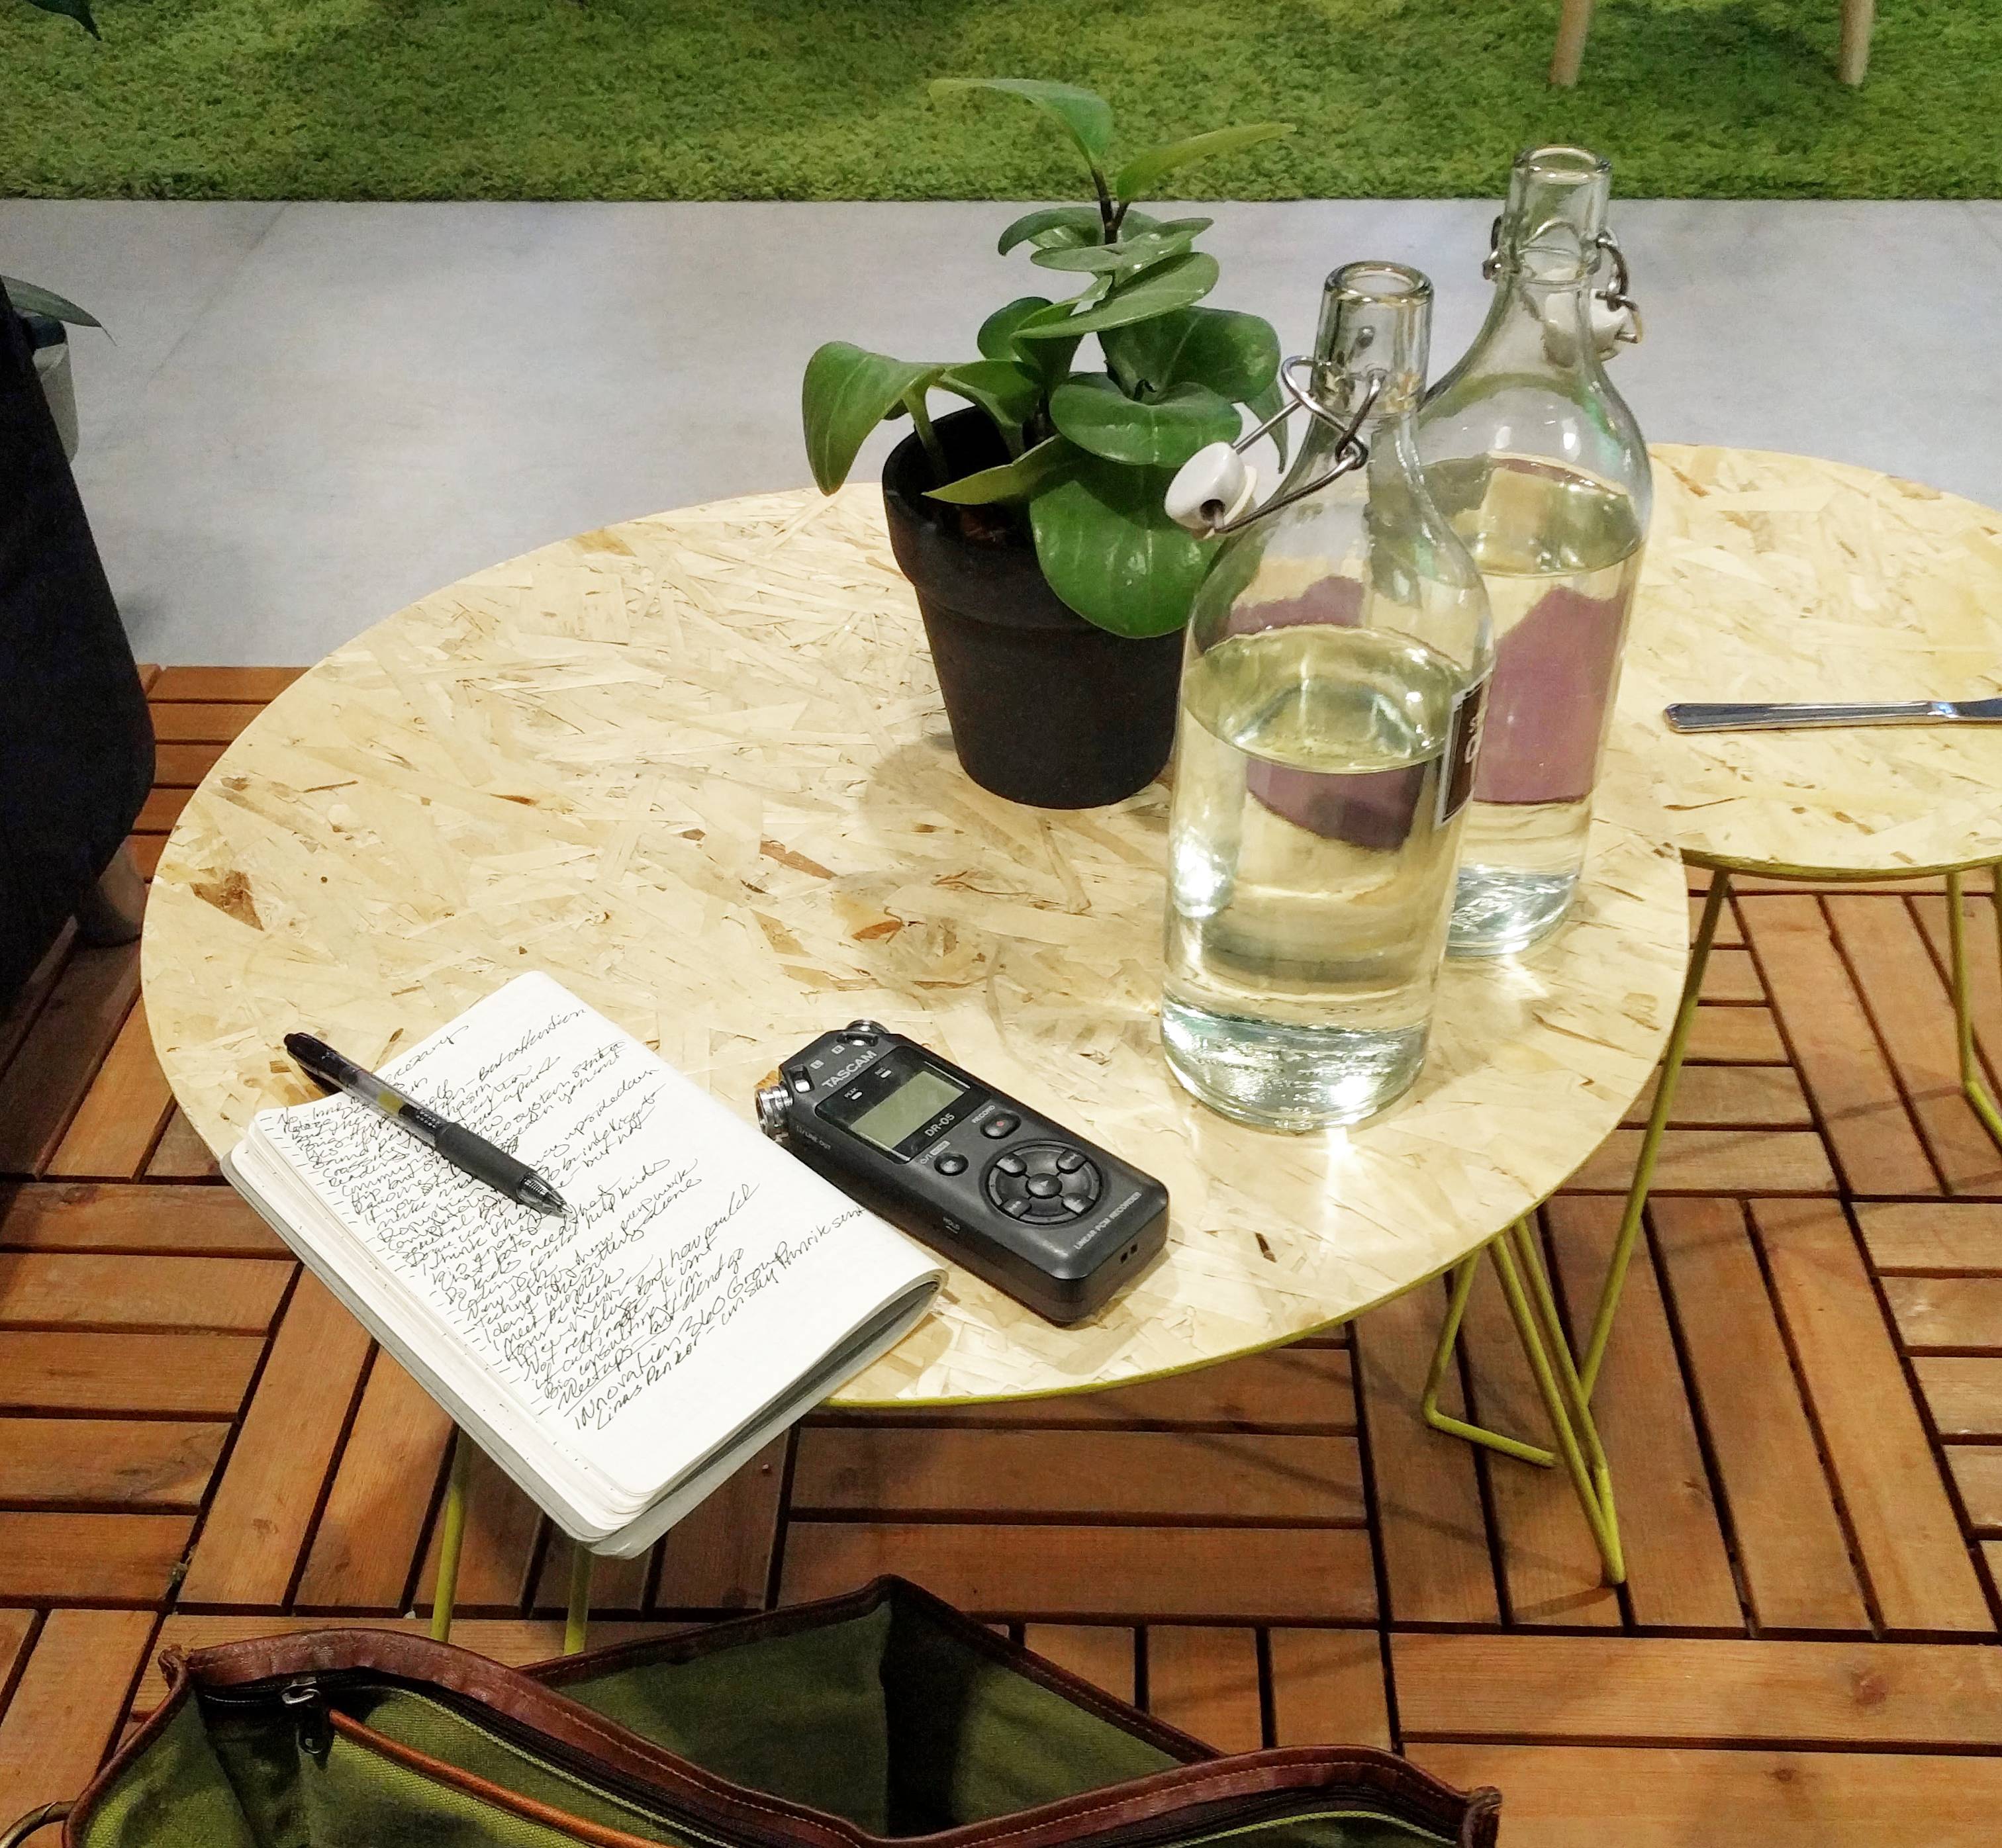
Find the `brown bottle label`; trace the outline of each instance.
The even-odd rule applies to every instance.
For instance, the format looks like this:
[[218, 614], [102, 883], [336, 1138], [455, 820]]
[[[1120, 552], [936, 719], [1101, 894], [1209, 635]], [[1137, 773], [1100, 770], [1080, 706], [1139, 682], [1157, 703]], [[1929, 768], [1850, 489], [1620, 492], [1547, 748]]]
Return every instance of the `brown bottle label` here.
[[1450, 822], [1467, 802], [1472, 791], [1481, 748], [1489, 689], [1492, 678], [1491, 672], [1462, 691], [1455, 701], [1449, 727], [1444, 771], [1439, 780], [1438, 823], [1442, 827]]

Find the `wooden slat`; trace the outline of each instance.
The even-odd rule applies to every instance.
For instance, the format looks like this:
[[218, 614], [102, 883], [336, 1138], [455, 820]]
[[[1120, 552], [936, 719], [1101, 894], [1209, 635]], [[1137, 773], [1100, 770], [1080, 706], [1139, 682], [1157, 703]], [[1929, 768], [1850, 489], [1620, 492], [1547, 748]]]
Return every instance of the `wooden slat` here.
[[792, 1522], [786, 1534], [781, 1595], [786, 1603], [832, 1595], [887, 1571], [903, 1574], [975, 1615], [1139, 1620], [1160, 1618], [1257, 1622], [1275, 1618], [1335, 1623], [1373, 1620], [1376, 1599], [1369, 1535], [1355, 1529], [1201, 1529]]
[[1858, 1206], [1856, 1216], [1873, 1262], [1880, 1271], [1993, 1272], [2002, 1275], [2002, 1204], [1927, 1201], [1923, 1202], [1870, 1203]]
[[[1960, 1092], [1954, 1025], [1948, 990], [1903, 901], [1879, 896], [1832, 897], [1825, 901], [1844, 950], [1862, 975], [1876, 1025], [1909, 1097], [1933, 1158], [1949, 1191], [1995, 1191], [2002, 1186], [2002, 1156]], [[1867, 1175], [1858, 1177], [1858, 1190], [1895, 1191]]]
[[2002, 1536], [2002, 1449], [1986, 1445], [1955, 1445], [1948, 1447], [1947, 1454], [1969, 1522], [1978, 1534], [1988, 1536]]
[[[457, 1608], [521, 1609], [529, 1596], [544, 1524], [532, 1502], [485, 1455], [476, 1449], [469, 1470], [467, 1512], [455, 1599]], [[434, 1520], [420, 1579], [417, 1607], [428, 1610], [434, 1595], [441, 1522]]]
[[1665, 1279], [1694, 1376], [1697, 1405], [1707, 1428], [1736, 1541], [1739, 1564], [1757, 1620], [1766, 1628], [1867, 1630], [1869, 1619], [1850, 1565], [1847, 1543], [1822, 1469], [1819, 1452], [1739, 1205], [1735, 1201], [1657, 1199], [1650, 1208]]
[[[1711, 1192], [1833, 1194], [1838, 1186], [1819, 1135], [1798, 1130], [1733, 1129], [1669, 1129], [1662, 1138], [1652, 1186], [1653, 1194]], [[1624, 1128], [1613, 1132], [1566, 1185], [1566, 1191], [1627, 1192], [1631, 1184], [1643, 1131]]]
[[298, 1586], [295, 1599], [300, 1607], [397, 1611], [404, 1606], [452, 1426], [447, 1414], [390, 1355], [376, 1353]]
[[1896, 1275], [1884, 1278], [1883, 1287], [1903, 1344], [1912, 1352], [1966, 1351], [2002, 1353], [2002, 1277], [1920, 1277]]
[[272, 699], [301, 676], [305, 668], [287, 666], [171, 666], [162, 669], [149, 689], [148, 698], [152, 702], [246, 702], [261, 706]]
[[1132, 1702], [1135, 1690], [1136, 1632], [1125, 1627], [1033, 1623], [1025, 1627], [1024, 1646], [1124, 1701]]
[[60, 1609], [50, 1613], [36, 1640], [23, 1676], [0, 1726], [0, 1815], [11, 1819], [43, 1804], [73, 1799], [93, 1776], [121, 1721], [156, 1620], [151, 1611]]
[[166, 743], [193, 742], [227, 743], [235, 739], [262, 709], [249, 704], [195, 703], [155, 703], [152, 709], [156, 740]]
[[1892, 1632], [1993, 1631], [1992, 1619], [1855, 1240], [1839, 1206], [1826, 1201], [1753, 1201], [1751, 1213], [1802, 1379], [1816, 1410], [1827, 1454], [1846, 1506], [1850, 1528], [1884, 1624]]
[[156, 788], [192, 788], [199, 785], [227, 747], [219, 744], [169, 743], [156, 744], [155, 780]]
[[[924, 1424], [1057, 1427], [1206, 1426], [1238, 1429], [1352, 1432], [1355, 1424], [1350, 1353], [1345, 1347], [1292, 1347], [1128, 1387], [993, 1404], [920, 1415]], [[832, 1421], [854, 1422], [853, 1414]]]
[[[1669, 1121], [1674, 1127], [1811, 1126], [1813, 1117], [1798, 1078], [1788, 1067], [1726, 1065], [1686, 1065], [1679, 1079]], [[1657, 1080], [1651, 1078], [1623, 1118], [1628, 1125], [1645, 1125], [1652, 1111]]]
[[0, 1502], [191, 1510], [198, 1508], [230, 1429], [227, 1424], [170, 1421], [116, 1421], [89, 1419], [0, 1417]]
[[0, 1324], [179, 1329], [249, 1333], [267, 1330], [291, 1273], [290, 1266], [260, 1259], [83, 1254], [38, 1252], [0, 1254]]
[[1504, 1790], [1505, 1836], [1542, 1848], [1718, 1848], [1742, 1843], [1763, 1848], [1992, 1848], [2002, 1807], [2002, 1759], [1828, 1752], [1793, 1752], [1425, 1744], [1411, 1754], [1421, 1766], [1458, 1787], [1491, 1783]]
[[1545, 1739], [1579, 1742], [1614, 1739], [1698, 1745], [1738, 1740], [1755, 1744], [2002, 1748], [2002, 1648], [1941, 1644], [1493, 1634], [1397, 1634], [1390, 1641], [1400, 1721], [1406, 1738]]
[[[1568, 1477], [1561, 1469], [1543, 1470], [1498, 1459], [1488, 1467], [1488, 1486], [1498, 1542], [1501, 1576], [1511, 1620], [1516, 1624], [1620, 1627], [1623, 1620], [1617, 1591], [1604, 1583], [1602, 1562]], [[1472, 1417], [1489, 1428], [1540, 1445], [1551, 1442], [1549, 1424], [1491, 1262], [1484, 1262], [1467, 1308], [1464, 1342], [1471, 1370]]]
[[1779, 1065], [1787, 1063], [1787, 1053], [1772, 1011], [1767, 1007], [1703, 1006], [1698, 1007], [1686, 1056], [1691, 1062], [1707, 1062]]
[[1045, 1515], [1078, 1518], [1360, 1523], [1364, 1515], [1355, 1441], [1348, 1437], [1199, 1433], [855, 1428], [804, 1431], [800, 1435], [791, 1500], [796, 1515], [830, 1511], [989, 1516]]
[[1746, 950], [1714, 947], [1706, 965], [1700, 997], [1704, 1002], [1728, 1003], [1744, 1002], [1760, 1003], [1768, 999], [1751, 954]]
[[20, 988], [0, 1012], [0, 1071], [4, 1071], [23, 1044], [65, 968], [77, 939], [74, 920], [67, 921]]
[[0, 1323], [23, 1330], [39, 1327], [114, 1330], [162, 1328], [249, 1333], [265, 1330], [292, 1271], [288, 1263], [219, 1258], [32, 1250], [0, 1254]]
[[1882, 1192], [1931, 1191], [1937, 1180], [1833, 939], [1820, 899], [1797, 895], [1746, 899], [1741, 906], [1749, 932], [1774, 985], [1774, 1002], [1820, 1112], [1838, 1164], [1852, 1187]]
[[113, 1252], [190, 1256], [288, 1257], [286, 1247], [265, 1222], [232, 1189], [205, 1186], [65, 1182], [28, 1183], [0, 1188], [0, 1246], [18, 1250]]
[[[600, 1557], [593, 1561], [591, 1610], [616, 1615], [637, 1614], [646, 1609], [648, 1582], [652, 1574], [654, 1556], [651, 1550], [629, 1558]], [[531, 1600], [532, 1609], [542, 1613], [560, 1613], [567, 1610], [574, 1545], [546, 1522], [539, 1569]]]
[[261, 1337], [206, 1334], [110, 1334], [58, 1331], [0, 1331], [0, 1407], [13, 1412], [58, 1411], [156, 1414], [230, 1417], [236, 1414], [263, 1349]]
[[[134, 1694], [131, 1711], [140, 1717], [155, 1710], [166, 1692], [159, 1656], [172, 1648], [189, 1651], [269, 1637], [316, 1631], [364, 1628], [411, 1635], [428, 1635], [428, 1619], [252, 1614], [176, 1613], [166, 1617]], [[452, 1644], [515, 1668], [549, 1660], [561, 1654], [564, 1627], [562, 1619], [463, 1619], [455, 1623]], [[689, 1626], [674, 1623], [594, 1620], [588, 1639], [593, 1649], [668, 1637], [685, 1632]]]
[[220, 1178], [221, 1171], [214, 1156], [177, 1107], [171, 1114], [147, 1167], [148, 1177], [159, 1180], [212, 1180]]
[[[1432, 1283], [1372, 1309], [1355, 1326], [1359, 1376], [1368, 1423], [1376, 1514], [1390, 1613], [1399, 1622], [1497, 1623], [1499, 1610], [1495, 1571], [1473, 1449], [1425, 1425], [1418, 1407], [1446, 1304], [1444, 1288]], [[1453, 1415], [1466, 1415], [1457, 1369], [1449, 1374], [1440, 1403]]]
[[183, 811], [192, 792], [183, 787], [157, 787], [150, 791], [132, 825], [136, 832], [169, 833]]
[[711, 1612], [763, 1609], [783, 1511], [788, 1438], [782, 1436], [769, 1445], [666, 1536], [661, 1546], [656, 1606], [663, 1609]]
[[1154, 1626], [1146, 1634], [1149, 1710], [1160, 1718], [1226, 1752], [1257, 1751], [1264, 1744], [1257, 1634], [1248, 1629], [1203, 1626]]
[[183, 1555], [192, 1525], [191, 1518], [182, 1515], [0, 1511], [0, 1598], [22, 1600], [155, 1604], [165, 1599], [173, 1570]]
[[2002, 1357], [1972, 1356], [1922, 1357], [1913, 1363], [1934, 1426], [1942, 1437], [2002, 1438]]
[[302, 1554], [370, 1344], [366, 1332], [315, 1277], [300, 1275], [218, 1489], [181, 1592], [183, 1604], [281, 1604], [284, 1602]]
[[[1631, 1264], [1619, 1314], [1596, 1393], [1596, 1417], [1613, 1470], [1629, 1574], [1628, 1595], [1634, 1618], [1639, 1625], [1742, 1634], [1743, 1613], [1651, 1257], [1644, 1241]], [[1612, 1198], [1559, 1198], [1545, 1208], [1558, 1278], [1571, 1315], [1574, 1346], [1582, 1348], [1610, 1259], [1624, 1203]]]
[[144, 878], [150, 881], [156, 872], [168, 836], [134, 833], [127, 836], [126, 842]]
[[54, 1152], [106, 1052], [115, 1040], [138, 991], [138, 944], [75, 950], [69, 957], [35, 1024], [34, 1030], [0, 1078], [0, 1174], [38, 1174]]
[[1268, 1634], [1274, 1742], [1278, 1746], [1324, 1744], [1362, 1745], [1386, 1749], [1391, 1748], [1384, 1667], [1378, 1634], [1374, 1630], [1317, 1630], [1289, 1627], [1273, 1629]]

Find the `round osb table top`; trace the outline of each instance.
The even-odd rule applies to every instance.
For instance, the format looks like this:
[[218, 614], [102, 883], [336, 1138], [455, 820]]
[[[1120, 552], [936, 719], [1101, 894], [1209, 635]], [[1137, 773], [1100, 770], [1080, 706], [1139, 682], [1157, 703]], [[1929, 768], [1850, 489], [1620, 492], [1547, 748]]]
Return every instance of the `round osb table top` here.
[[1619, 714], [1684, 853], [1708, 864], [1770, 873], [1890, 876], [1941, 871], [2002, 859], [2002, 725], [1878, 727], [1684, 735], [1669, 731], [1661, 711], [1671, 701], [1890, 701], [1979, 697], [2002, 692], [2002, 512], [1864, 468], [1784, 454], [1660, 445], [1653, 448], [1656, 502], [1622, 681]]
[[474, 575], [379, 624], [298, 681], [230, 747], [187, 807], [159, 866], [144, 938], [145, 1005], [162, 1062], [185, 1112], [213, 1149], [229, 1149], [256, 1111], [312, 1094], [280, 1048], [288, 1030], [309, 1028], [373, 1065], [525, 969], [544, 969], [748, 1117], [759, 1078], [820, 1030], [869, 1016], [908, 1034], [1162, 1177], [1174, 1198], [1168, 1251], [1090, 1323], [1059, 1330], [957, 1270], [935, 1315], [839, 1396], [843, 1403], [923, 1403], [1081, 1390], [1201, 1365], [1337, 1323], [1456, 1262], [1557, 1187], [1617, 1124], [1658, 1056], [1683, 980], [1688, 916], [1680, 866], [1643, 777], [1615, 755], [1575, 918], [1522, 960], [1448, 965], [1430, 1061], [1414, 1091], [1367, 1125], [1296, 1138], [1244, 1129], [1195, 1104], [1169, 1078], [1156, 1037], [1167, 794], [1156, 785], [1118, 807], [1068, 814], [1012, 806], [972, 786], [954, 758], [912, 596], [891, 558], [874, 489], [782, 493], [699, 507], [585, 535]]

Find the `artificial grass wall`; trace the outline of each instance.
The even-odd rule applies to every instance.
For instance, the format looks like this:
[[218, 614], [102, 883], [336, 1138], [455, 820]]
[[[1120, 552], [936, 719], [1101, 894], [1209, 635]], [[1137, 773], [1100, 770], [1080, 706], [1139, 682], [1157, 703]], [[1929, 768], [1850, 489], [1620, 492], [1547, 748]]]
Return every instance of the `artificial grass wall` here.
[[1554, 92], [1544, 84], [1557, 0], [98, 0], [103, 43], [19, 0], [0, 0], [0, 192], [18, 195], [330, 198], [868, 199], [1045, 197], [1073, 192], [1076, 179], [1031, 110], [999, 98], [930, 104], [928, 77], [991, 73], [1059, 77], [1101, 89], [1119, 110], [1122, 148], [1228, 122], [1279, 117], [1299, 125], [1294, 138], [1177, 177], [1177, 189], [1240, 197], [1492, 195], [1516, 146], [1536, 139], [1578, 139], [1613, 154], [1627, 196], [1983, 197], [2002, 194], [2002, 0], [1889, 0], [1880, 19], [1868, 83], [1852, 92], [1833, 75], [1839, 0], [1602, 0], [1578, 89]]

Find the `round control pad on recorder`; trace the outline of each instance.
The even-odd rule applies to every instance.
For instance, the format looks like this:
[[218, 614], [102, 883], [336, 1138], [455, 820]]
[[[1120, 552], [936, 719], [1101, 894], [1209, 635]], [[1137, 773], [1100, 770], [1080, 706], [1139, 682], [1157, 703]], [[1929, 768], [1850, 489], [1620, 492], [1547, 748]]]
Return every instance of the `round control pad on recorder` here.
[[1097, 1167], [1077, 1149], [1054, 1142], [1021, 1144], [989, 1165], [985, 1176], [985, 1189], [992, 1203], [1011, 1216], [1032, 1224], [1066, 1222], [1080, 1216], [1097, 1201], [1103, 1184]]

